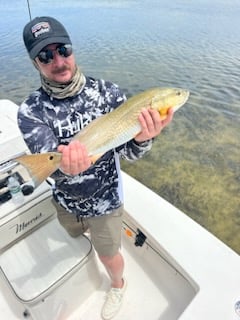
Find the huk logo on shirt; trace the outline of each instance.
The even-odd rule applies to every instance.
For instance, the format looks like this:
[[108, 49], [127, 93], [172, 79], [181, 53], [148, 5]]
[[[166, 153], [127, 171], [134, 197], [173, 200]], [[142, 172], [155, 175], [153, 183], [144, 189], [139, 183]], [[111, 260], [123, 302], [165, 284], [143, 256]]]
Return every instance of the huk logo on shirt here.
[[55, 130], [57, 130], [57, 135], [62, 138], [68, 138], [72, 136], [76, 133], [80, 131], [86, 124], [84, 124], [83, 115], [77, 112], [74, 112], [74, 116], [73, 114], [67, 116], [63, 121], [57, 120], [55, 123]]

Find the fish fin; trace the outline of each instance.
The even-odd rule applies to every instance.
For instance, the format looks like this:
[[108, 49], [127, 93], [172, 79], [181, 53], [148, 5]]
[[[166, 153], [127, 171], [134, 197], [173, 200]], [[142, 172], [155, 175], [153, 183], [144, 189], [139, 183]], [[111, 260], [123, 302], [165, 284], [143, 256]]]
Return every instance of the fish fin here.
[[98, 155], [94, 155], [90, 157], [92, 165], [95, 164], [98, 159], [102, 157], [103, 154], [96, 154]]
[[161, 115], [160, 113], [160, 118], [161, 120], [165, 120], [167, 117], [166, 113], [165, 115]]
[[165, 106], [167, 107], [163, 107], [159, 109], [159, 113], [161, 118], [161, 120], [163, 120], [167, 117], [168, 111], [171, 107], [169, 106]]

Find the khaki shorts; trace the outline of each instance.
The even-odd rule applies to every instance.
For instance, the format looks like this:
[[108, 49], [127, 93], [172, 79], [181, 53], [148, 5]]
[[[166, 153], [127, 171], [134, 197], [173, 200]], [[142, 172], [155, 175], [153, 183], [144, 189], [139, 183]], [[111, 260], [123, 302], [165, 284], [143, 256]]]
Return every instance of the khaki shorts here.
[[51, 200], [57, 211], [57, 216], [60, 223], [72, 237], [76, 237], [82, 234], [89, 229], [91, 237], [91, 241], [95, 249], [100, 256], [113, 256], [117, 254], [119, 249], [121, 245], [121, 232], [122, 224], [123, 206], [119, 207], [110, 214], [95, 217], [85, 218], [80, 218], [79, 222], [74, 214], [69, 213], [54, 200]]

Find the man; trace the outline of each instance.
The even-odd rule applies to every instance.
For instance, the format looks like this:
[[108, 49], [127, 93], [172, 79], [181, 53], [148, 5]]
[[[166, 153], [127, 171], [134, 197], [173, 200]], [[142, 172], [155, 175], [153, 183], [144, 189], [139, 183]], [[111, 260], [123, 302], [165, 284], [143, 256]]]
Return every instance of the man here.
[[108, 273], [111, 281], [111, 287], [103, 307], [102, 314], [103, 319], [111, 319], [118, 311], [122, 303], [123, 295], [126, 288], [126, 281], [123, 277], [124, 261], [119, 249], [121, 240], [121, 229], [123, 206], [119, 160], [119, 156], [131, 161], [140, 158], [151, 149], [152, 141], [172, 119], [172, 110], [165, 121], [161, 121], [159, 114], [153, 110], [143, 110], [139, 118], [142, 130], [134, 139], [114, 150], [107, 152], [93, 166], [84, 145], [77, 141], [71, 141], [72, 137], [85, 126], [94, 119], [117, 108], [126, 98], [116, 84], [102, 80], [97, 80], [83, 75], [75, 61], [70, 38], [63, 25], [52, 17], [37, 17], [26, 25], [23, 32], [23, 37], [26, 48], [33, 63], [39, 72], [41, 80], [41, 87], [30, 95], [20, 107], [18, 115], [18, 123], [24, 139], [32, 153], [38, 153], [57, 150], [62, 153], [61, 167], [53, 175], [56, 184], [53, 189], [53, 196], [59, 221], [71, 236], [77, 236], [89, 228], [93, 245]]

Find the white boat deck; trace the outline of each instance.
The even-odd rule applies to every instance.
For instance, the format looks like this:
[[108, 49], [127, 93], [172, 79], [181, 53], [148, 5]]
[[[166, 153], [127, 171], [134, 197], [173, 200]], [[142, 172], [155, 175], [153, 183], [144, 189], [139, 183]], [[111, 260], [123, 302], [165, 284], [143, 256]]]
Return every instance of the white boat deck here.
[[[115, 320], [124, 320], [135, 319], [144, 320], [148, 319], [155, 320], [163, 320], [178, 319], [184, 308], [191, 299], [191, 290], [186, 290], [181, 282], [177, 277], [175, 271], [170, 274], [160, 266], [158, 276], [161, 275], [160, 277], [154, 277], [153, 270], [146, 264], [145, 268], [134, 259], [127, 250], [123, 249], [123, 254], [125, 258], [126, 262], [125, 276], [127, 280], [128, 284], [124, 299], [123, 305]], [[69, 320], [100, 320], [101, 316], [100, 315], [106, 292], [109, 288], [109, 281], [107, 276], [103, 270], [104, 280], [102, 285], [86, 302], [83, 307], [76, 311]], [[176, 281], [175, 285], [176, 291], [174, 291], [174, 277]], [[180, 286], [182, 286], [182, 293], [180, 290]]]
[[[1, 276], [0, 286], [5, 289], [1, 291], [2, 296], [0, 300], [9, 302], [1, 305], [0, 314], [9, 315], [9, 319], [20, 319], [26, 308], [31, 312], [31, 308], [35, 309], [32, 318], [29, 314], [28, 319], [67, 320], [96, 320], [101, 319], [100, 315], [105, 296], [109, 288], [109, 279], [101, 264], [97, 262], [100, 278], [98, 279], [98, 272], [93, 266], [87, 267], [87, 272], [80, 268], [75, 272], [80, 275], [71, 280], [77, 283], [74, 288], [69, 288], [64, 284], [70, 281], [71, 274], [66, 275], [61, 280], [61, 271], [64, 276], [66, 266], [69, 271], [74, 262], [82, 259], [79, 248], [89, 249], [83, 241], [82, 237], [75, 239], [69, 238], [55, 218], [36, 231], [14, 245], [0, 256], [0, 265], [5, 276]], [[156, 248], [152, 249], [151, 238], [148, 238], [142, 247], [134, 246], [135, 234], [132, 226], [124, 224], [123, 233], [123, 244], [122, 251], [126, 262], [125, 275], [128, 285], [122, 309], [114, 319], [137, 319], [144, 320], [148, 318], [154, 320], [162, 320], [177, 319], [192, 299], [196, 292], [189, 282], [160, 256]], [[62, 292], [56, 294], [52, 289], [55, 279], [59, 279], [59, 286], [63, 288]], [[95, 276], [94, 284], [100, 285], [96, 288], [92, 288], [92, 280]], [[12, 288], [6, 287], [7, 280]], [[132, 237], [126, 234], [132, 231]], [[69, 315], [69, 309], [75, 310]], [[15, 262], [15, 268], [10, 268]], [[90, 290], [88, 294], [86, 297], [86, 290]], [[79, 306], [75, 306], [79, 300]]]
[[240, 300], [240, 259], [239, 255], [210, 233], [179, 210], [144, 186], [129, 176], [124, 173], [124, 189], [126, 209], [144, 228], [147, 232], [151, 232], [151, 235], [161, 248], [161, 252], [164, 253], [168, 261], [173, 264], [176, 268], [197, 285], [199, 289], [196, 295], [192, 301], [187, 307], [179, 318], [182, 320], [210, 320], [214, 319], [221, 320], [239, 320], [240, 318], [235, 311], [235, 303]]

